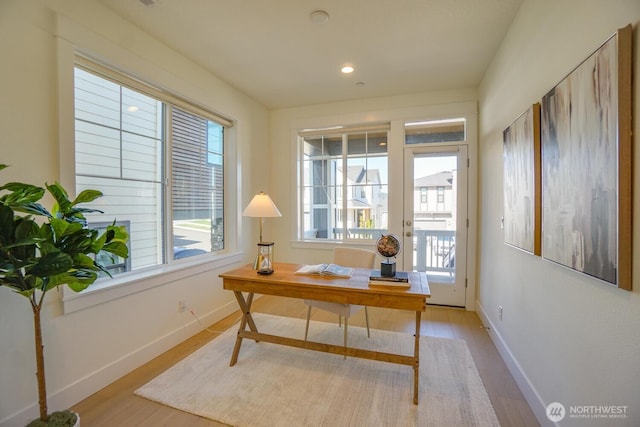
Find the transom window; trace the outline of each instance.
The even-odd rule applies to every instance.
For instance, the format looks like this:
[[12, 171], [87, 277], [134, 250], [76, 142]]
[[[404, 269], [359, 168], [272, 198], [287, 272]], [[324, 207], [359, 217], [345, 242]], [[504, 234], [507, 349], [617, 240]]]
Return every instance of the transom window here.
[[421, 121], [405, 122], [405, 144], [409, 145], [416, 144], [437, 144], [441, 143], [466, 141], [466, 118], [455, 118], [449, 119]]
[[128, 84], [132, 80], [111, 70], [106, 74], [100, 66], [81, 61], [75, 68], [75, 147], [76, 192], [89, 188], [101, 190], [105, 194], [92, 205], [105, 213], [97, 216], [87, 215], [88, 222], [102, 225], [106, 218], [127, 224], [130, 238], [130, 258], [125, 262], [114, 260], [119, 266], [111, 270], [116, 274], [167, 264], [183, 258], [219, 252], [225, 250], [225, 219], [224, 190], [225, 128], [231, 123], [196, 106], [191, 107], [187, 102], [172, 102], [171, 97], [163, 97], [159, 91], [138, 82], [134, 87]]
[[300, 203], [301, 214], [299, 230], [299, 238], [309, 240], [326, 240], [377, 239], [381, 233], [386, 233], [388, 226], [388, 165], [387, 152], [388, 126], [379, 126], [375, 128], [363, 128], [338, 132], [308, 131], [299, 133], [301, 158], [300, 163]]

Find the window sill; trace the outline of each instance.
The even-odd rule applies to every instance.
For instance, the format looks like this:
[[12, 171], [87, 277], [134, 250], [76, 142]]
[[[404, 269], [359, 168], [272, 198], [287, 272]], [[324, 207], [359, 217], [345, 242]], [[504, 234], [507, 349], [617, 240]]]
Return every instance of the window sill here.
[[232, 254], [219, 255], [214, 258], [207, 256], [175, 263], [124, 275], [111, 279], [99, 280], [87, 289], [81, 292], [77, 293], [67, 287], [63, 287], [62, 296], [63, 313], [67, 314], [146, 290], [194, 275], [218, 269], [242, 261], [244, 254], [237, 252]]

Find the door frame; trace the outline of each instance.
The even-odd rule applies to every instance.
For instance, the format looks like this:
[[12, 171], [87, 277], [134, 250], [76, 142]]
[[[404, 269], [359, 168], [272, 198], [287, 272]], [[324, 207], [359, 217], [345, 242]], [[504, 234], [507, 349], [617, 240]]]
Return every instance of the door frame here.
[[413, 252], [413, 242], [415, 234], [415, 191], [414, 182], [416, 177], [414, 167], [416, 158], [433, 156], [455, 157], [458, 182], [454, 195], [456, 208], [455, 212], [456, 248], [455, 280], [454, 284], [432, 281], [432, 294], [436, 294], [441, 298], [433, 298], [432, 304], [460, 307], [466, 307], [468, 263], [467, 255], [468, 233], [468, 188], [469, 184], [468, 173], [468, 149], [467, 144], [461, 143], [435, 144], [406, 145], [404, 152], [404, 184], [403, 219], [403, 240], [405, 249], [410, 246], [411, 250], [405, 250], [402, 258], [403, 270], [412, 271], [414, 267]]

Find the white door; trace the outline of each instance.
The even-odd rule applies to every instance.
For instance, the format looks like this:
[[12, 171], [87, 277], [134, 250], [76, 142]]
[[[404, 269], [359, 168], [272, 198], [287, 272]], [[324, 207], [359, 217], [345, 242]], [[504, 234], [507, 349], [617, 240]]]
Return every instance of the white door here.
[[431, 298], [426, 301], [430, 304], [465, 307], [466, 285], [466, 251], [468, 222], [467, 217], [467, 175], [468, 165], [466, 145], [448, 145], [437, 147], [405, 147], [404, 167], [405, 171], [404, 186], [403, 253], [403, 271], [424, 271], [427, 275], [431, 291]]

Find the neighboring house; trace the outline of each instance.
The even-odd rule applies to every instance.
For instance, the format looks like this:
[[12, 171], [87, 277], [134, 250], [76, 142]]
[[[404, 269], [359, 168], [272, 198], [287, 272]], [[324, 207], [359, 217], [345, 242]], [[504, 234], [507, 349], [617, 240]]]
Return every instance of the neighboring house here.
[[[345, 176], [347, 192], [345, 196], [347, 204], [345, 213], [342, 203], [342, 198], [336, 194], [333, 198], [324, 193], [324, 189], [321, 185], [313, 191], [305, 193], [305, 223], [305, 238], [342, 238], [342, 232], [345, 226], [348, 230], [351, 238], [374, 238], [378, 235], [357, 229], [382, 229], [386, 230], [388, 217], [386, 185], [382, 183], [380, 171], [376, 169], [367, 169], [361, 165], [355, 165], [347, 167], [346, 174], [343, 174], [343, 169], [336, 165], [334, 174], [330, 174], [330, 181], [338, 183]], [[341, 184], [329, 186], [333, 188], [341, 186]], [[325, 162], [325, 160], [318, 160], [315, 162]], [[304, 170], [306, 176], [309, 170]]]
[[375, 169], [366, 169], [362, 166], [350, 166], [347, 170], [347, 186], [352, 189], [347, 205], [347, 215], [342, 217], [346, 219], [348, 228], [386, 228], [386, 204], [383, 204], [383, 195], [381, 182], [379, 170]]
[[455, 228], [455, 196], [457, 189], [457, 176], [456, 169], [452, 171], [443, 171], [416, 179], [414, 183], [414, 215], [416, 224], [415, 229], [440, 230], [450, 230]]

